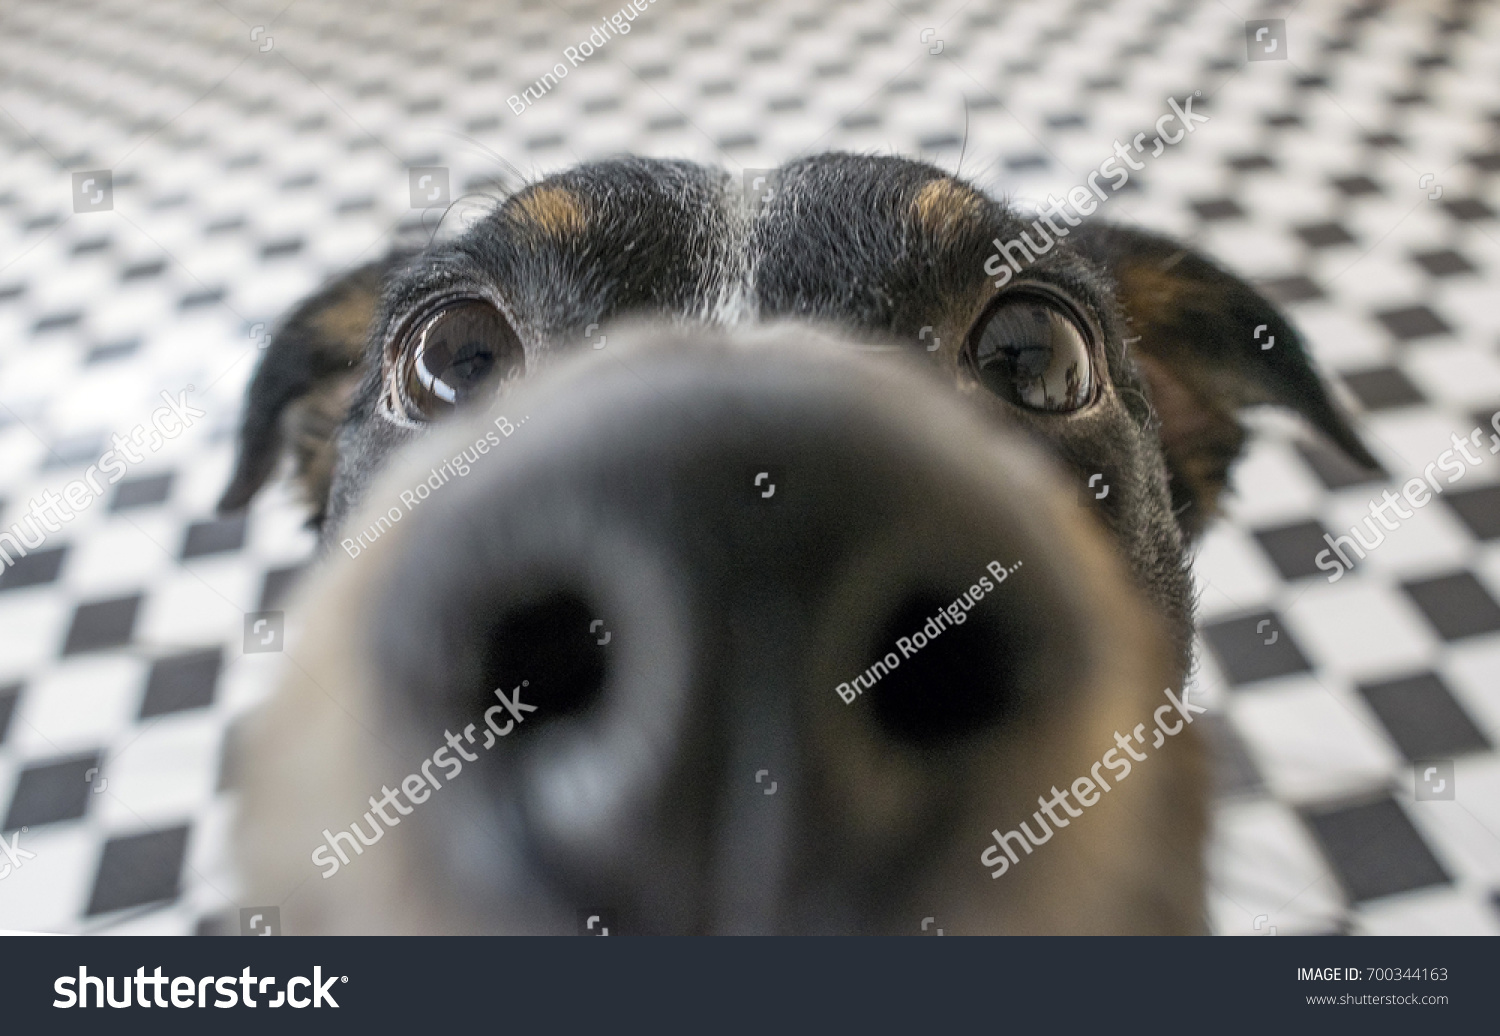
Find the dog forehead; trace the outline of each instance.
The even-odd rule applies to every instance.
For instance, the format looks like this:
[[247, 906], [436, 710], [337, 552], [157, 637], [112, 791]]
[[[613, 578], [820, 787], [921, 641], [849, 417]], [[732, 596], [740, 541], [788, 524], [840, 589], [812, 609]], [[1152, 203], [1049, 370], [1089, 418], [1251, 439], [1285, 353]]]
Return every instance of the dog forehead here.
[[993, 202], [971, 186], [926, 163], [903, 158], [829, 153], [795, 161], [776, 169], [745, 169], [738, 178], [720, 168], [683, 161], [628, 157], [588, 163], [551, 175], [514, 195], [502, 210], [510, 226], [559, 239], [578, 234], [618, 231], [644, 222], [664, 228], [718, 224], [700, 205], [710, 195], [729, 208], [739, 208], [746, 222], [821, 221], [833, 215], [860, 216], [859, 224], [882, 222], [924, 230], [935, 239], [949, 238], [984, 221]]
[[982, 269], [993, 238], [1010, 235], [1011, 216], [1004, 207], [962, 181], [933, 166], [907, 159], [834, 153], [785, 164], [775, 175], [775, 194], [753, 226], [753, 251], [757, 269], [756, 293], [765, 314], [830, 318], [881, 329], [923, 323], [942, 299], [978, 296], [987, 278]]
[[802, 314], [881, 322], [889, 319], [902, 301], [925, 306], [940, 291], [982, 281], [983, 250], [1006, 211], [978, 190], [930, 165], [901, 158], [830, 154], [795, 161], [773, 170], [746, 169], [739, 176], [718, 168], [679, 161], [627, 158], [585, 164], [545, 178], [508, 199], [489, 229], [547, 267], [587, 281], [612, 309], [646, 309], [731, 324], [760, 315]]

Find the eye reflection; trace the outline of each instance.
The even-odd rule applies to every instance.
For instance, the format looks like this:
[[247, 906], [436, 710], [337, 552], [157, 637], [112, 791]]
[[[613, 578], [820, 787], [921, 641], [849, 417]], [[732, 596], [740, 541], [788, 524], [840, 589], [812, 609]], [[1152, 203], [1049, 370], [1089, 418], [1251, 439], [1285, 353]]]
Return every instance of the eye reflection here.
[[972, 360], [980, 380], [991, 392], [1018, 405], [1041, 411], [1064, 412], [1080, 409], [1091, 401], [1095, 392], [1089, 342], [1075, 320], [1063, 308], [1038, 296], [1020, 295], [1003, 300], [982, 319], [979, 332], [972, 340]]
[[492, 305], [479, 299], [460, 299], [440, 306], [413, 326], [402, 346], [400, 357], [405, 402], [422, 418], [432, 420], [473, 398], [487, 395], [503, 380], [524, 371], [524, 349], [507, 319]]

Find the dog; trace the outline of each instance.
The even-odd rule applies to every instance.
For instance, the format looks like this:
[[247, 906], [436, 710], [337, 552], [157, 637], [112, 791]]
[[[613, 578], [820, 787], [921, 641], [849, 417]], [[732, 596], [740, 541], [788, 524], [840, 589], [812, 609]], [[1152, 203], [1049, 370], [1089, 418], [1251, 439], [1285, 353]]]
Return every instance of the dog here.
[[236, 467], [220, 510], [243, 509], [289, 451], [325, 549], [281, 690], [245, 727], [238, 747], [238, 855], [253, 902], [281, 903], [286, 932], [491, 933], [955, 933], [1189, 933], [1202, 931], [1206, 765], [1184, 684], [1192, 669], [1191, 554], [1248, 439], [1237, 412], [1261, 404], [1287, 407], [1359, 464], [1377, 466], [1313, 369], [1295, 328], [1246, 282], [1192, 249], [1148, 232], [1089, 220], [1000, 279], [994, 257], [1025, 228], [1018, 213], [942, 169], [902, 158], [828, 154], [789, 162], [751, 199], [726, 172], [685, 162], [626, 158], [582, 165], [522, 188], [453, 241], [357, 269], [305, 301], [280, 326], [249, 386]]

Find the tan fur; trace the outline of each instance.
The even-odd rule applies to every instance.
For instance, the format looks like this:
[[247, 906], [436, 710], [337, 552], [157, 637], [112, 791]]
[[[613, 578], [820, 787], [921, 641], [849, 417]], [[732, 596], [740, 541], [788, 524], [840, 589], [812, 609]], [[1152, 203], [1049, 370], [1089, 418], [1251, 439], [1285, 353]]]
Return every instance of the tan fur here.
[[982, 199], [970, 189], [954, 180], [941, 178], [928, 181], [917, 194], [912, 203], [913, 214], [925, 230], [940, 244], [949, 243], [976, 221], [982, 210]]
[[339, 550], [330, 560], [311, 600], [295, 607], [310, 619], [285, 656], [286, 671], [280, 692], [242, 727], [240, 735], [251, 749], [243, 755], [237, 782], [241, 786], [239, 860], [249, 883], [247, 902], [278, 903], [287, 935], [341, 932], [349, 934], [453, 934], [465, 931], [461, 916], [446, 916], [410, 857], [415, 847], [398, 826], [359, 856], [348, 850], [352, 862], [326, 882], [309, 857], [322, 840], [322, 829], [343, 830], [369, 809], [368, 796], [410, 769], [411, 762], [389, 746], [369, 689], [375, 684], [367, 668], [368, 651], [361, 641], [363, 611], [381, 590], [388, 562], [399, 555], [404, 527], [395, 525], [368, 554], [352, 560]]
[[1215, 393], [1188, 380], [1189, 375], [1178, 376], [1176, 368], [1142, 352], [1135, 353], [1136, 365], [1150, 387], [1153, 409], [1160, 423], [1159, 432], [1164, 452], [1177, 479], [1196, 504], [1192, 514], [1183, 516], [1186, 526], [1195, 533], [1219, 512], [1219, 501], [1227, 482], [1229, 467], [1243, 447], [1247, 435], [1233, 409], [1218, 403]]
[[350, 398], [358, 384], [360, 375], [356, 369], [349, 374], [328, 379], [289, 406], [283, 416], [286, 439], [290, 443], [295, 459], [295, 475], [307, 503], [315, 515], [321, 517], [330, 492], [337, 455], [336, 430], [346, 411]]
[[1181, 305], [1177, 296], [1184, 286], [1180, 277], [1173, 274], [1170, 268], [1151, 264], [1130, 262], [1120, 264], [1114, 271], [1119, 284], [1119, 294], [1127, 303], [1126, 308], [1134, 322], [1143, 326], [1169, 325], [1179, 317]]
[[370, 325], [374, 321], [379, 297], [378, 290], [379, 284], [369, 286], [374, 290], [352, 290], [343, 294], [336, 302], [317, 311], [309, 322], [321, 336], [337, 344], [353, 359], [357, 359], [362, 352]]
[[579, 199], [569, 191], [558, 187], [539, 187], [517, 198], [509, 210], [513, 219], [550, 237], [561, 238], [577, 235], [586, 228], [587, 218]]

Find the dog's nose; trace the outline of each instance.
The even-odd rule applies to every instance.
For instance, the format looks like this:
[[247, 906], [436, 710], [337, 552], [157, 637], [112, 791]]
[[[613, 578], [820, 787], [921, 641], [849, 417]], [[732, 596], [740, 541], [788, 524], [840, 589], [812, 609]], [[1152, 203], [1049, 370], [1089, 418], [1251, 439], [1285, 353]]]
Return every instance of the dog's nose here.
[[[488, 927], [573, 931], [576, 910], [600, 915], [625, 932], [903, 931], [960, 887], [989, 891], [977, 854], [1009, 796], [1061, 779], [1049, 767], [1070, 752], [1069, 718], [1088, 711], [1120, 622], [1099, 617], [1129, 596], [1086, 514], [1020, 438], [970, 417], [954, 393], [911, 371], [814, 344], [790, 331], [749, 345], [686, 339], [593, 358], [458, 429], [371, 489], [366, 515], [401, 507], [405, 515], [344, 568], [359, 569], [361, 645], [392, 749], [420, 759], [451, 734], [480, 761], [412, 816], [426, 878]], [[464, 454], [470, 472], [444, 480], [434, 462]], [[437, 486], [410, 509], [401, 494], [425, 478]], [[1126, 622], [1135, 638], [1155, 637], [1138, 612]]]

